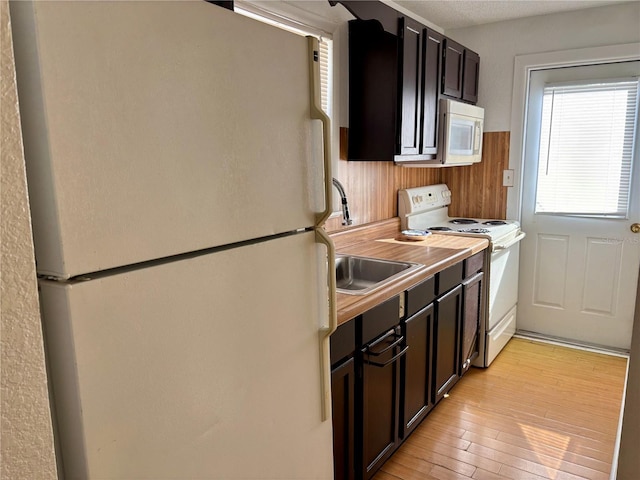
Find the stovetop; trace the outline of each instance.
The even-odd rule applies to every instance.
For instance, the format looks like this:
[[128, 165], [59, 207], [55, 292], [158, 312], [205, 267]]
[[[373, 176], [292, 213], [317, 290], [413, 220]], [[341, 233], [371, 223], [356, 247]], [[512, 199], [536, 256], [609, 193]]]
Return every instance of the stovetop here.
[[518, 235], [520, 231], [519, 223], [513, 220], [483, 219], [450, 217], [448, 213], [448, 206], [451, 202], [451, 193], [445, 184], [441, 184], [398, 191], [398, 206], [402, 229], [423, 230], [441, 234], [466, 235], [477, 236], [490, 239], [492, 242], [505, 240]]

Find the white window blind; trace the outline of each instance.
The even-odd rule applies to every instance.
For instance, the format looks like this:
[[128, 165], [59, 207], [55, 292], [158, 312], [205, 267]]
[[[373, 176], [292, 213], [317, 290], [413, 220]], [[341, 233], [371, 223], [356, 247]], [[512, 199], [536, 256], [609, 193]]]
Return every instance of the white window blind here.
[[321, 101], [324, 112], [329, 116], [331, 116], [331, 107], [332, 101], [331, 94], [332, 62], [331, 63], [332, 55], [332, 44], [331, 40], [320, 38], [319, 44], [320, 48], [319, 54], [321, 85]]
[[538, 174], [535, 212], [539, 214], [557, 214], [599, 217], [626, 218], [628, 210], [632, 160], [636, 130], [638, 90], [638, 79], [610, 80], [577, 84], [547, 85], [544, 89], [538, 165]]

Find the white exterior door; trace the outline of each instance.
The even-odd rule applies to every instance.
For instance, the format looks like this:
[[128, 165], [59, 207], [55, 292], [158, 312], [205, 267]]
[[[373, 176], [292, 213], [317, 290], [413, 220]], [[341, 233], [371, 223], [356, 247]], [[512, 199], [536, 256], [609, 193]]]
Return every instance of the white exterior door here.
[[[530, 79], [524, 159], [522, 212], [522, 229], [528, 233], [521, 247], [518, 329], [576, 341], [626, 349], [630, 347], [636, 291], [640, 261], [640, 235], [632, 233], [631, 225], [640, 221], [640, 164], [638, 152], [639, 142], [624, 147], [631, 152], [631, 173], [625, 185], [623, 169], [596, 173], [608, 155], [598, 152], [599, 144], [594, 145], [573, 164], [574, 171], [551, 186], [548, 177], [553, 174], [553, 150], [560, 140], [552, 138], [554, 117], [548, 114], [551, 109], [549, 95], [553, 85], [579, 85], [579, 89], [594, 84], [593, 79], [627, 79], [640, 76], [640, 61], [613, 64], [532, 71]], [[597, 212], [601, 202], [592, 200], [598, 196], [596, 192], [607, 181], [621, 192], [630, 191], [625, 212], [622, 206], [616, 214]], [[572, 192], [550, 207], [549, 197], [554, 201], [568, 191]], [[597, 178], [594, 187], [586, 187], [589, 176]], [[603, 115], [592, 110], [587, 116]], [[631, 114], [637, 124], [638, 111]], [[546, 100], [546, 105], [543, 119], [543, 104]], [[545, 85], [547, 96], [544, 101]]]

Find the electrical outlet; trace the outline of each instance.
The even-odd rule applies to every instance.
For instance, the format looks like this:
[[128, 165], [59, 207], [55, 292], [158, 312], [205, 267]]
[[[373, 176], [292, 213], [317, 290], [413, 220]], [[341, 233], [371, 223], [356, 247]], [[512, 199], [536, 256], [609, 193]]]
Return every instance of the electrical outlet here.
[[503, 186], [508, 187], [513, 187], [514, 185], [514, 170], [508, 169], [507, 170], [503, 170]]

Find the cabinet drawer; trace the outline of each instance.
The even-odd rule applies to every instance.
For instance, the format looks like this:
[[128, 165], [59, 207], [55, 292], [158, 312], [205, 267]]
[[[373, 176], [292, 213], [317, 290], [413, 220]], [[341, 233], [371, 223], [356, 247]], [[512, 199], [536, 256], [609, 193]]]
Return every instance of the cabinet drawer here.
[[399, 324], [399, 316], [400, 304], [399, 297], [396, 296], [373, 308], [364, 313], [361, 318], [362, 324], [362, 344], [367, 343], [377, 337]]
[[468, 278], [483, 269], [485, 252], [482, 251], [468, 258], [464, 262], [465, 266], [464, 273], [464, 279]]
[[437, 295], [441, 295], [446, 292], [453, 288], [462, 282], [463, 276], [463, 262], [460, 262], [444, 270], [437, 275], [438, 280], [437, 283]]
[[332, 366], [342, 359], [350, 355], [354, 352], [356, 346], [355, 339], [355, 320], [351, 320], [339, 326], [335, 332], [330, 336], [330, 352], [331, 364]]
[[410, 317], [431, 303], [432, 303], [435, 298], [435, 277], [431, 277], [408, 290], [407, 291], [407, 298], [406, 313], [407, 317]]

